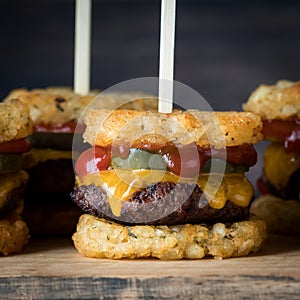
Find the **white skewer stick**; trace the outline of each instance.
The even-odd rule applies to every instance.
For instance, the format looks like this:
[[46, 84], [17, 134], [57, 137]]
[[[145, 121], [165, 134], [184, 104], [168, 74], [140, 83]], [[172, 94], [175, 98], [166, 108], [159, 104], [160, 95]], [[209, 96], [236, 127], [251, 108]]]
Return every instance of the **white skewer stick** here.
[[161, 17], [160, 40], [160, 49], [159, 72], [159, 96], [158, 111], [162, 113], [171, 113], [173, 106], [173, 87], [174, 65], [174, 55], [175, 33], [175, 26], [176, 4], [176, 0], [162, 0], [161, 5]]
[[74, 64], [74, 91], [79, 94], [84, 95], [88, 94], [90, 89], [90, 60], [91, 38], [91, 0], [76, 0], [75, 32], [75, 50], [74, 57], [75, 55]]

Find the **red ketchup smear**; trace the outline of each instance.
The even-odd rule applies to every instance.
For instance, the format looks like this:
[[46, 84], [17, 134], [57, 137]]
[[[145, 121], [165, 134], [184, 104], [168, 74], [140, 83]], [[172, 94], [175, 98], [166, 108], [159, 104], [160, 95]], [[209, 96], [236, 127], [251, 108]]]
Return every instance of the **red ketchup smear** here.
[[85, 129], [85, 125], [83, 124], [78, 124], [75, 122], [70, 121], [62, 124], [46, 124], [44, 123], [34, 124], [33, 128], [34, 132], [46, 132], [65, 133], [74, 133], [75, 131], [79, 133], [83, 133]]
[[260, 177], [257, 181], [257, 185], [258, 191], [259, 191], [261, 195], [271, 194], [271, 193], [265, 183], [262, 177]]
[[[199, 147], [194, 144], [188, 145], [175, 145], [170, 143], [165, 145], [152, 145], [146, 144], [142, 147], [139, 147], [139, 149], [162, 155], [166, 162], [169, 170], [178, 176], [189, 177], [198, 176], [199, 172], [207, 160], [211, 158], [219, 158], [224, 159], [233, 164], [240, 164], [250, 167], [256, 164], [257, 158], [257, 154], [253, 145], [247, 145], [231, 147], [224, 149], [205, 148]], [[75, 171], [81, 176], [109, 168], [111, 157], [119, 156], [123, 158], [128, 157], [131, 146], [127, 143], [120, 145], [115, 145], [105, 148], [96, 146], [83, 152], [77, 160]]]
[[262, 132], [266, 139], [270, 139], [276, 141], [283, 142], [285, 149], [286, 153], [300, 152], [300, 120], [296, 118], [292, 120], [263, 120], [263, 128]]
[[24, 138], [16, 140], [0, 144], [0, 153], [22, 153], [30, 151], [31, 148], [29, 142]]

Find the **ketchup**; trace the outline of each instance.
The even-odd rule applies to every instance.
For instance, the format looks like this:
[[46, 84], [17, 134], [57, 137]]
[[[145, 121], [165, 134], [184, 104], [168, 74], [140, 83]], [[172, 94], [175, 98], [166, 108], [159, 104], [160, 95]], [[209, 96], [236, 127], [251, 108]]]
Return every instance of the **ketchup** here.
[[28, 141], [24, 138], [16, 140], [15, 140], [0, 144], [0, 153], [22, 153], [30, 151], [30, 145]]
[[[151, 148], [149, 144], [144, 148], [138, 148], [155, 154], [160, 154], [167, 165], [168, 169], [177, 175], [185, 177], [192, 177], [197, 176], [207, 160], [211, 158], [219, 158], [227, 161], [230, 163], [238, 165], [252, 166], [256, 163], [257, 157], [256, 151], [252, 145], [247, 145], [231, 147], [227, 147], [226, 149], [204, 148], [194, 145], [196, 144], [184, 145], [174, 145], [173, 142], [162, 146], [154, 145]], [[129, 155], [130, 151], [130, 147], [128, 144], [118, 145], [114, 144], [113, 147], [105, 147], [95, 146], [83, 152], [77, 160], [75, 169], [79, 176], [84, 176], [90, 173], [109, 169], [111, 160], [112, 158], [117, 156], [126, 159]]]
[[263, 120], [263, 127], [262, 132], [265, 138], [281, 142], [283, 142], [285, 149], [288, 154], [291, 153], [300, 151], [300, 120], [296, 118], [292, 120]]
[[62, 124], [46, 124], [44, 123], [34, 124], [33, 128], [34, 130], [34, 132], [46, 132], [65, 133], [74, 133], [77, 128], [77, 132], [78, 131], [83, 133], [85, 129], [85, 125], [83, 124], [78, 124], [77, 126], [77, 123], [72, 121], [67, 122]]
[[[256, 164], [257, 160], [257, 152], [252, 144], [244, 144], [246, 145], [228, 147], [220, 149], [210, 148], [206, 148], [198, 146], [194, 144], [186, 145], [176, 145], [173, 143], [169, 143], [165, 145], [152, 144], [154, 145], [147, 144], [138, 148], [153, 153], [157, 153], [165, 156], [167, 159], [172, 157], [178, 160], [181, 156], [186, 158], [186, 163], [188, 160], [188, 155], [195, 159], [200, 160], [200, 163], [203, 164], [212, 157], [215, 158], [222, 158], [229, 162], [233, 164], [239, 165], [244, 165], [250, 167]], [[112, 156], [119, 156], [123, 158], [128, 157], [130, 148], [130, 144], [126, 144], [118, 145], [114, 144], [112, 150]], [[198, 151], [198, 158], [196, 155]]]

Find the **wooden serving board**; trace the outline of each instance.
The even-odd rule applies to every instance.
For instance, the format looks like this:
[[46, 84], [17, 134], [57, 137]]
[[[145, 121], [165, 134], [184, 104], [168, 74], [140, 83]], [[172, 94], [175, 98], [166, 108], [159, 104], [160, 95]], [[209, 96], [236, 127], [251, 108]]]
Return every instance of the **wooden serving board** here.
[[4, 257], [0, 257], [0, 299], [128, 299], [248, 299], [300, 299], [300, 237], [290, 237], [270, 236], [260, 253], [248, 257], [219, 260], [213, 259], [170, 261], [162, 261], [155, 259], [131, 260], [121, 260], [117, 261], [87, 258], [80, 255], [74, 248], [70, 239], [32, 239], [29, 244], [21, 254]]

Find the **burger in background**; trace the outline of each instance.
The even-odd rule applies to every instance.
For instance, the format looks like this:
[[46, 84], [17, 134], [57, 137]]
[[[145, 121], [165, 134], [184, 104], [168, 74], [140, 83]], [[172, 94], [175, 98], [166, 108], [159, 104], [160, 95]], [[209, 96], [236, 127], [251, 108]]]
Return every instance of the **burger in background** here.
[[262, 132], [265, 139], [271, 141], [265, 150], [263, 157], [264, 166], [262, 175], [258, 181], [258, 188], [261, 194], [259, 198], [254, 201], [251, 210], [256, 216], [266, 221], [269, 231], [282, 234], [300, 234], [300, 82], [294, 82], [283, 80], [273, 85], [261, 85], [252, 93], [247, 103], [242, 106], [244, 110], [261, 116], [263, 123], [263, 127]]
[[[75, 134], [82, 136], [84, 129], [84, 124], [77, 125], [79, 119], [84, 110], [88, 105], [99, 93], [99, 91], [91, 91], [88, 95], [84, 96], [74, 93], [72, 89], [61, 87], [52, 87], [52, 88], [28, 90], [24, 89], [17, 89], [12, 91], [8, 96], [6, 101], [11, 101], [8, 99], [18, 99], [28, 107], [30, 111], [30, 115], [33, 121], [33, 134], [28, 138], [33, 149], [23, 156], [23, 163], [24, 169], [30, 174], [30, 179], [27, 190], [25, 202], [24, 215], [32, 234], [45, 235], [67, 235], [73, 232], [81, 211], [70, 199], [70, 193], [73, 189], [75, 181], [72, 160], [72, 145], [75, 128], [78, 130]], [[136, 100], [128, 105], [135, 109], [143, 109], [143, 101], [138, 98], [142, 95], [138, 93], [118, 93], [101, 93], [99, 96], [106, 107], [122, 103], [128, 98], [134, 97]], [[157, 109], [157, 102], [150, 101], [147, 103]]]
[[80, 214], [80, 210], [71, 202], [69, 194], [74, 184], [74, 175], [72, 163], [72, 143], [77, 121], [83, 110], [95, 96], [97, 92], [84, 96], [77, 95], [70, 88], [56, 88], [36, 89], [29, 91], [25, 89], [20, 89], [14, 90], [10, 93], [5, 101], [11, 101], [8, 99], [19, 99], [24, 105], [28, 107], [33, 123], [33, 134], [28, 138], [32, 147], [31, 151], [23, 155], [23, 166], [30, 176], [25, 198], [24, 217], [29, 227], [32, 234], [55, 235], [66, 235], [72, 232]]
[[7, 255], [15, 252], [19, 252], [27, 242], [29, 238], [29, 231], [27, 226], [21, 216], [23, 209], [23, 203], [26, 185], [29, 178], [28, 174], [22, 170], [22, 154], [30, 150], [30, 146], [25, 138], [32, 133], [32, 124], [27, 107], [17, 100], [12, 100], [5, 103], [0, 103], [0, 192], [0, 254]]

